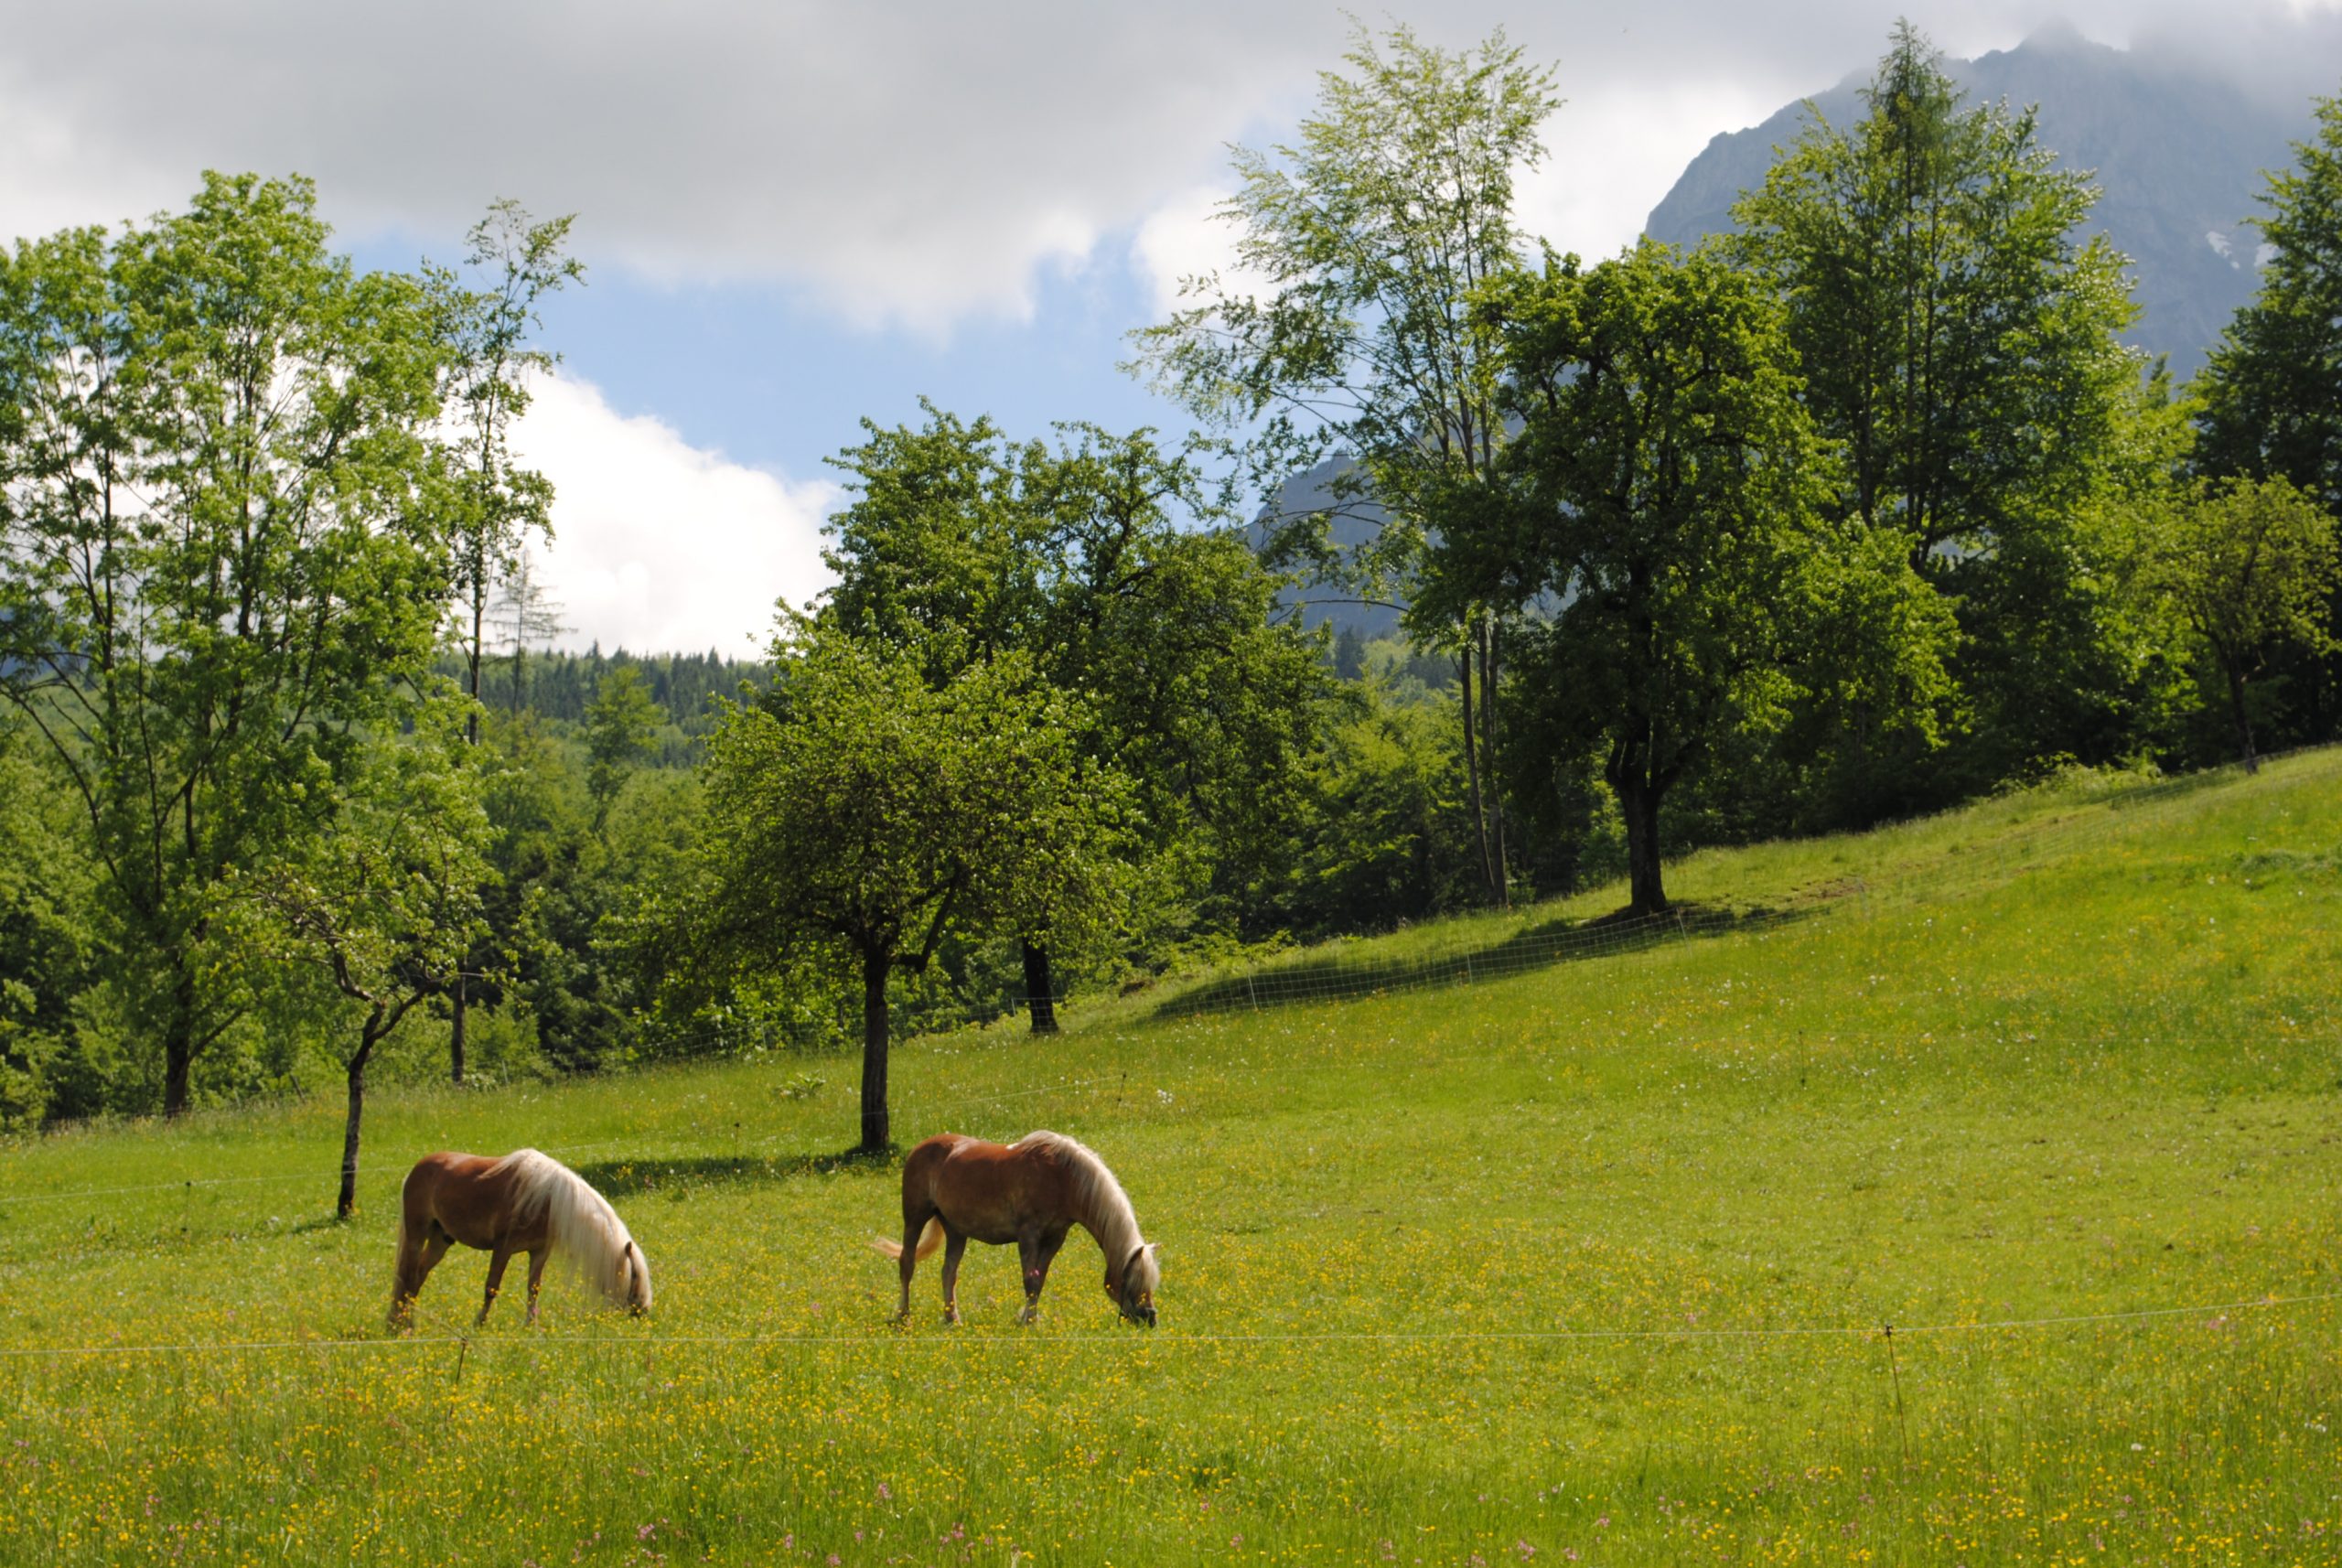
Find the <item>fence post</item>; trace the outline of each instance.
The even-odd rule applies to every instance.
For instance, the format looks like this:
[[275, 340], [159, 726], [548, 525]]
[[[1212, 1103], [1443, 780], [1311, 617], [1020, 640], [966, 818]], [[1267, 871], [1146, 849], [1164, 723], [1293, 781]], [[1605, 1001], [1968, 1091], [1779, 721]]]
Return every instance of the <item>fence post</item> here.
[[1901, 1456], [1903, 1467], [1907, 1471], [1909, 1466], [1908, 1449], [1907, 1423], [1899, 1380], [1899, 1368], [1894, 1346], [1892, 1326], [1889, 1323], [1883, 1325], [1885, 1341], [1890, 1362], [1890, 1373], [1896, 1410]]

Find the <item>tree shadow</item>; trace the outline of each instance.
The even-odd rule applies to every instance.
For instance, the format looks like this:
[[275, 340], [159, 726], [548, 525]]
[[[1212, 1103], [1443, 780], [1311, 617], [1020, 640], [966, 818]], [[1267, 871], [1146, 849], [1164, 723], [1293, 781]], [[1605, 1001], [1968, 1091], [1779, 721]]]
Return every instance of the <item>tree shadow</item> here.
[[1682, 902], [1658, 915], [1636, 915], [1625, 910], [1582, 920], [1553, 919], [1522, 929], [1494, 943], [1388, 959], [1333, 952], [1295, 963], [1213, 980], [1162, 1003], [1152, 1015], [1165, 1019], [1371, 995], [1383, 993], [1466, 986], [1569, 964], [1626, 957], [1671, 945], [1698, 942], [1801, 920], [1864, 888], [1851, 879], [1796, 893], [1784, 906], [1731, 909]]
[[577, 1166], [576, 1173], [607, 1198], [661, 1193], [680, 1194], [701, 1189], [768, 1187], [807, 1176], [880, 1172], [891, 1169], [900, 1155], [892, 1150], [878, 1154], [853, 1150], [829, 1155], [722, 1155], [606, 1160]]

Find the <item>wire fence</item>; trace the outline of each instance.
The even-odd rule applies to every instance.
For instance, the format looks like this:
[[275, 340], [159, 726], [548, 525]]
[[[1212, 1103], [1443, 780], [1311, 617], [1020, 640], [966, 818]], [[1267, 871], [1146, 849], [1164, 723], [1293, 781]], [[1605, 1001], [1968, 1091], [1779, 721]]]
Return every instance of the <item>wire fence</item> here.
[[[1133, 1332], [968, 1336], [954, 1343], [988, 1348], [1050, 1349], [1142, 1343], [1149, 1348], [1220, 1345], [1320, 1344], [1423, 1344], [1753, 1340], [1784, 1338], [1853, 1338], [1887, 1342], [1898, 1337], [2025, 1332], [2197, 1318], [2208, 1328], [2225, 1328], [2229, 1315], [2342, 1302], [2339, 1292], [2294, 1295], [2269, 1294], [2228, 1302], [1988, 1320], [1955, 1320], [1911, 1325], [1883, 1323], [1699, 1327], [1690, 1326], [1446, 1330], [1276, 1330], [1239, 1332], [1155, 1330], [1134, 1341]], [[929, 1342], [888, 1327], [865, 1333], [697, 1335], [586, 1333], [561, 1337], [538, 1330], [521, 1339], [468, 1334], [403, 1334], [365, 1337], [19, 1347], [0, 1348], [0, 1360], [81, 1359], [110, 1357], [408, 1351], [443, 1347], [560, 1351], [607, 1349], [637, 1352], [678, 1348], [907, 1347]]]

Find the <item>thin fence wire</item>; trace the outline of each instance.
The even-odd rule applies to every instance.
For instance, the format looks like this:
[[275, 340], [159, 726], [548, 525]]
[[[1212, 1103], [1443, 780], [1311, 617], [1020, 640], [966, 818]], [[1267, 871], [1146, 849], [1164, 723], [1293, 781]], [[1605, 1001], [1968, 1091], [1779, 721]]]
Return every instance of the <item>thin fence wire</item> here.
[[[2285, 1296], [2272, 1294], [2229, 1302], [2005, 1319], [1900, 1325], [1888, 1323], [1704, 1327], [1529, 1328], [1508, 1330], [1305, 1330], [1183, 1333], [1158, 1330], [1137, 1341], [1151, 1348], [1221, 1344], [1245, 1345], [1341, 1343], [1406, 1344], [1747, 1340], [1775, 1338], [1864, 1338], [2030, 1331], [2196, 1317], [2223, 1328], [2228, 1315], [2336, 1302], [2342, 1292]], [[560, 1337], [540, 1333], [521, 1340], [461, 1334], [404, 1335], [366, 1337], [0, 1348], [0, 1361], [170, 1355], [403, 1350], [450, 1346], [535, 1351], [609, 1348], [630, 1353], [680, 1348], [853, 1346], [886, 1348], [929, 1342], [896, 1330], [863, 1334], [630, 1335], [591, 1334]], [[1053, 1348], [1133, 1343], [1132, 1331], [1060, 1335], [965, 1336], [954, 1343], [988, 1348]]]
[[[113, 1187], [71, 1188], [0, 1197], [0, 1210], [16, 1205], [62, 1202], [93, 1197], [257, 1185], [313, 1183], [323, 1186], [338, 1179], [338, 1165], [328, 1178], [313, 1170], [215, 1177], [191, 1177]], [[916, 1096], [896, 1101], [897, 1112], [907, 1116], [979, 1108], [1128, 1080], [1125, 1075], [1102, 1075], [1090, 1079], [1068, 1079], [1005, 1093], [943, 1100], [923, 1100]], [[639, 1138], [613, 1138], [586, 1143], [544, 1146], [540, 1152], [560, 1157], [608, 1150], [639, 1148]], [[405, 1178], [403, 1170], [383, 1168], [361, 1173], [360, 1182], [373, 1185]], [[760, 1153], [776, 1147], [790, 1134], [782, 1133], [752, 1142], [737, 1153]], [[681, 1156], [646, 1155], [647, 1163]], [[1154, 1092], [1155, 1085], [1142, 1084], [1140, 1088]], [[853, 1098], [858, 1110], [858, 1092]]]

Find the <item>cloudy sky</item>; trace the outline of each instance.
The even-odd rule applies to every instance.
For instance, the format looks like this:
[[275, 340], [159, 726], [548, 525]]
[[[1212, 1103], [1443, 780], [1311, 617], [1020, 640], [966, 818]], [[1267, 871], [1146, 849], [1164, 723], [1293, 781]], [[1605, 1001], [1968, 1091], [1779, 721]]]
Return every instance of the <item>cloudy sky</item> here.
[[[820, 589], [820, 521], [837, 497], [824, 457], [857, 438], [858, 419], [914, 420], [920, 395], [1026, 434], [1071, 417], [1123, 427], [1176, 424], [1176, 413], [1117, 371], [1126, 332], [1157, 317], [1178, 276], [1212, 264], [1224, 241], [1209, 212], [1226, 186], [1227, 146], [1288, 137], [1352, 25], [1338, 5], [1271, 0], [1162, 5], [1050, 0], [683, 0], [664, 5], [503, 0], [354, 6], [295, 0], [0, 1], [0, 234], [27, 234], [145, 214], [182, 202], [204, 166], [311, 174], [344, 244], [371, 265], [457, 257], [464, 231], [493, 198], [512, 196], [540, 215], [573, 212], [590, 283], [548, 309], [546, 342], [564, 362], [527, 421], [525, 450], [557, 483], [557, 541], [543, 565], [579, 644], [754, 652], [778, 597], [801, 602]], [[1899, 13], [1956, 57], [2011, 47], [2056, 19], [2107, 44], [2171, 52], [2292, 97], [2342, 89], [2342, 0], [1954, 0], [1492, 4], [1450, 0], [1437, 6], [1352, 7], [1374, 27], [1394, 19], [1458, 48], [1498, 27], [1553, 70], [1566, 104], [1548, 127], [1549, 163], [1521, 191], [1525, 227], [1564, 248], [1602, 254], [1620, 247], [1705, 141], [1870, 66]]]

